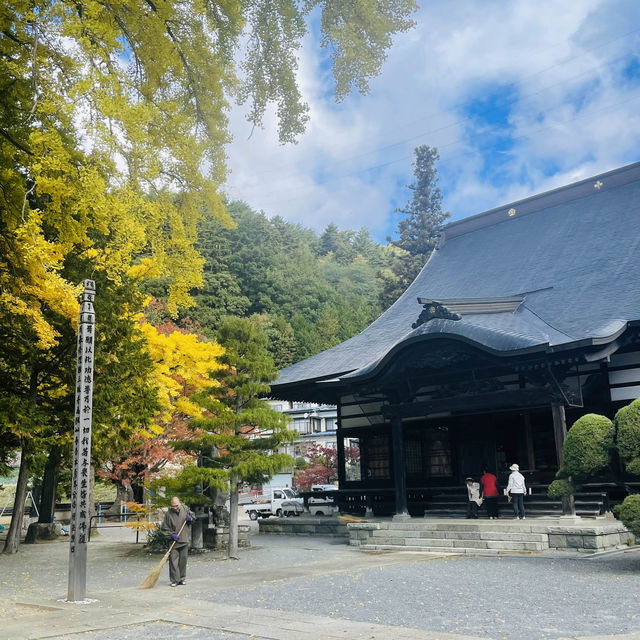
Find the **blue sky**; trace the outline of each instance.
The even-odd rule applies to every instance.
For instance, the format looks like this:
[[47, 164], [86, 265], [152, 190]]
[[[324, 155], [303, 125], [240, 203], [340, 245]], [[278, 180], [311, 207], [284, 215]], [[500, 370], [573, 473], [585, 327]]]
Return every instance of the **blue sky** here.
[[425, 0], [415, 16], [416, 28], [397, 37], [380, 76], [372, 81], [368, 96], [352, 95], [338, 105], [332, 99], [331, 76], [327, 74], [326, 57], [312, 32], [301, 51], [299, 82], [311, 110], [309, 127], [296, 145], [279, 146], [274, 114], [269, 112], [262, 130], [252, 132], [240, 108], [230, 115], [234, 141], [228, 148], [230, 176], [225, 187], [230, 197], [242, 199], [270, 216], [277, 215], [319, 231], [332, 221], [344, 228], [367, 226], [378, 241], [395, 232], [399, 215], [394, 211], [410, 197], [406, 185], [411, 181], [413, 148], [424, 143], [440, 149], [439, 173], [445, 208], [457, 219], [640, 160], [640, 3], [636, 0], [581, 0], [569, 3], [552, 0]]

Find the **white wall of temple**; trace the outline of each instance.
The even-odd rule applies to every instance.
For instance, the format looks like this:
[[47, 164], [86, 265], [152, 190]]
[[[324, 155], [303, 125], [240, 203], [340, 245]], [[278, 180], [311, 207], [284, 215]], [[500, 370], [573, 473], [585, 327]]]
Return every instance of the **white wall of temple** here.
[[640, 350], [612, 355], [607, 366], [611, 399], [613, 402], [622, 401], [632, 401], [640, 397]]

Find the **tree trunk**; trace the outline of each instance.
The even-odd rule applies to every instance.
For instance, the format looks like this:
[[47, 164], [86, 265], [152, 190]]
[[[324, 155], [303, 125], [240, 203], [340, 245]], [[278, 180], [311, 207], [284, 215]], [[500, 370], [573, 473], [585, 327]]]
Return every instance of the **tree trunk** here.
[[55, 511], [55, 505], [57, 481], [60, 459], [60, 451], [58, 447], [52, 447], [49, 452], [49, 455], [44, 469], [42, 489], [42, 493], [40, 501], [38, 522], [48, 524], [53, 523]]
[[19, 547], [24, 514], [29, 472], [29, 449], [26, 439], [22, 437], [21, 448], [21, 460], [12, 515], [3, 553], [8, 554], [17, 553]]
[[89, 468], [89, 498], [88, 502], [89, 512], [89, 522], [92, 529], [91, 533], [91, 537], [98, 535], [100, 535], [97, 528], [98, 524], [97, 519], [92, 517], [97, 515], [97, 506], [95, 500], [95, 469], [92, 463]]
[[137, 483], [131, 483], [132, 498], [131, 502], [132, 501], [142, 504], [144, 503], [144, 485]]
[[133, 501], [133, 492], [129, 483], [117, 482], [116, 487], [117, 493], [113, 505], [107, 510], [103, 512], [103, 515], [119, 515], [121, 512], [121, 502], [129, 502]]
[[229, 498], [230, 510], [229, 533], [228, 556], [229, 558], [238, 559], [238, 496], [237, 481], [233, 477], [230, 482], [230, 494]]

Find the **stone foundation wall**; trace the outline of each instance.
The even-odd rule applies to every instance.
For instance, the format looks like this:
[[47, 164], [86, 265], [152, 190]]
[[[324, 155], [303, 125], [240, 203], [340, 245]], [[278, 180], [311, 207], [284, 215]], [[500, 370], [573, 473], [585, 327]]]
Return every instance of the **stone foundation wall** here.
[[274, 518], [260, 519], [258, 523], [261, 534], [278, 535], [311, 536], [318, 536], [340, 538], [347, 540], [349, 535], [346, 524], [341, 523], [338, 518], [313, 516], [315, 517]]
[[629, 539], [633, 540], [633, 535], [620, 524], [613, 524], [597, 527], [548, 527], [549, 548], [566, 551], [585, 551], [592, 552], [618, 548], [629, 545]]

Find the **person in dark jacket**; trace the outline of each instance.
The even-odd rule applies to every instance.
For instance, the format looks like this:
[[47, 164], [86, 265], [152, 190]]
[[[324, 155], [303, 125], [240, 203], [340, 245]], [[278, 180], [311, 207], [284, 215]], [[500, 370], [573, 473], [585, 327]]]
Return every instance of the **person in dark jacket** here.
[[191, 533], [190, 526], [195, 516], [186, 506], [182, 504], [178, 497], [172, 497], [169, 508], [165, 515], [160, 529], [164, 535], [172, 539], [175, 543], [171, 551], [169, 559], [170, 587], [186, 584], [186, 569]]
[[480, 480], [483, 490], [482, 492], [489, 519], [498, 519], [498, 501], [499, 491], [497, 483], [497, 477], [485, 469]]

